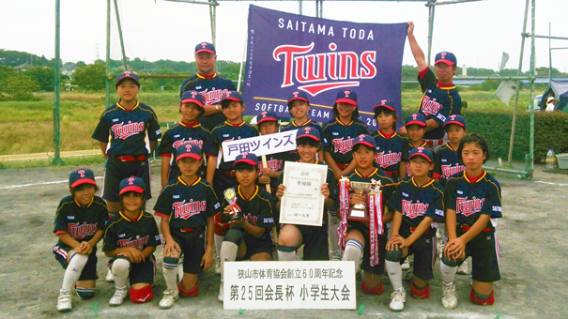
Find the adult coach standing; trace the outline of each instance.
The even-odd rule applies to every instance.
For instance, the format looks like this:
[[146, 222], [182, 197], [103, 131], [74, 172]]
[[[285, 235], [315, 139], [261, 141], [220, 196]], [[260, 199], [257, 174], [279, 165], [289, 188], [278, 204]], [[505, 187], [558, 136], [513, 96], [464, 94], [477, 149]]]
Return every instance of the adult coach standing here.
[[212, 43], [203, 42], [196, 45], [195, 50], [195, 60], [198, 71], [198, 73], [183, 82], [181, 87], [180, 98], [185, 91], [193, 90], [198, 92], [203, 95], [205, 103], [204, 108], [204, 116], [201, 120], [201, 124], [206, 128], [211, 130], [217, 125], [225, 120], [219, 102], [228, 91], [237, 91], [233, 82], [218, 75], [215, 70], [217, 60], [216, 49]]
[[[457, 60], [454, 54], [450, 52], [441, 52], [435, 55], [435, 74], [429, 68], [424, 55], [413, 34], [414, 26], [413, 22], [408, 22], [408, 39], [411, 50], [417, 64], [419, 74], [418, 78], [423, 94], [419, 110], [418, 112], [424, 114], [427, 120], [427, 131], [424, 138], [429, 145], [436, 149], [444, 144], [444, 138], [445, 132], [443, 128], [443, 124], [449, 115], [461, 113], [461, 98], [453, 82], [453, 78], [457, 71]], [[404, 126], [400, 130], [401, 135], [407, 135], [406, 128]]]

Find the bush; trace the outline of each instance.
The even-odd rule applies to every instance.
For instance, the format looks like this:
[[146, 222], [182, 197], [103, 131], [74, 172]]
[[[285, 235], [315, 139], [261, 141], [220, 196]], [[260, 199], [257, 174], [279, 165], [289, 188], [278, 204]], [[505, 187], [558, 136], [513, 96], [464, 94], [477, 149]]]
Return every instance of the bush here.
[[94, 63], [81, 68], [77, 68], [73, 76], [73, 84], [77, 85], [80, 89], [86, 90], [101, 91], [105, 89], [106, 83], [105, 84], [106, 78], [106, 65], [103, 63]]

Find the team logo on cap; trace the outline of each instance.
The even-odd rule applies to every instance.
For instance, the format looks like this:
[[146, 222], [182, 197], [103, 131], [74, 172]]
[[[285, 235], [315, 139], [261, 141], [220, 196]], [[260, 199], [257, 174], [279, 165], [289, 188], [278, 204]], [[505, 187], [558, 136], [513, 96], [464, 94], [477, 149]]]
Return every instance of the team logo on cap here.
[[79, 177], [84, 178], [85, 176], [86, 171], [84, 170], [78, 170], [77, 173], [81, 176]]
[[127, 72], [124, 72], [124, 76], [128, 77], [132, 75], [131, 74], [129, 71], [125, 71]]
[[424, 147], [418, 147], [417, 149], [419, 153], [423, 153]]
[[133, 176], [128, 179], [129, 185], [133, 185], [134, 183], [135, 178]]
[[305, 127], [304, 130], [306, 133], [306, 134], [310, 134], [308, 133], [313, 129], [310, 127]]
[[247, 159], [245, 158], [247, 157], [249, 153], [246, 152], [241, 154], [243, 159]]
[[299, 92], [295, 92], [291, 93], [293, 94], [295, 98], [297, 98], [299, 94]]
[[382, 100], [381, 101], [382, 106], [383, 105], [387, 103], [387, 101], [388, 100], [384, 99]]
[[207, 45], [207, 44], [208, 43], [204, 42], [202, 43], [201, 44], [202, 48], [205, 49]]
[[446, 52], [442, 52], [441, 54], [441, 58], [444, 59], [445, 59], [445, 58], [447, 54]]
[[267, 113], [268, 112], [264, 111], [262, 112], [261, 113], [262, 117], [265, 118], [267, 114]]
[[413, 120], [417, 120], [417, 114], [412, 114], [412, 116]]
[[351, 91], [349, 90], [345, 90], [343, 91], [344, 93], [346, 98], [348, 98], [351, 93]]
[[193, 99], [195, 99], [198, 93], [194, 91], [195, 92], [190, 92], [190, 94], [191, 94]]
[[[360, 53], [352, 51], [338, 51], [338, 45], [335, 43], [330, 43], [328, 47], [331, 52], [323, 52], [316, 54], [308, 54], [314, 49], [315, 45], [313, 42], [306, 46], [302, 46], [287, 44], [280, 45], [273, 50], [272, 57], [275, 61], [283, 61], [283, 80], [281, 84], [281, 88], [292, 86], [297, 82], [306, 85], [298, 86], [298, 89], [308, 92], [314, 97], [323, 92], [334, 89], [345, 87], [353, 87], [360, 86], [361, 80], [367, 80], [375, 78], [377, 74], [377, 68], [375, 64], [377, 59], [377, 55], [376, 51], [367, 51]], [[369, 37], [372, 37], [372, 33], [369, 33]]]
[[366, 135], [362, 134], [357, 137], [359, 137], [359, 141], [363, 141], [365, 136]]

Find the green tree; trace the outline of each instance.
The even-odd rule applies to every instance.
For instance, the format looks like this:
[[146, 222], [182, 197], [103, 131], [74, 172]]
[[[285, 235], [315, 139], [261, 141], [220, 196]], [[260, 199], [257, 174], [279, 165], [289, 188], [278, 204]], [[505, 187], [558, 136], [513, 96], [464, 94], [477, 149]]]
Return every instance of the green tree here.
[[50, 67], [35, 67], [29, 69], [25, 71], [25, 74], [36, 81], [38, 85], [40, 90], [49, 91], [54, 91], [54, 69]]
[[77, 68], [73, 75], [73, 84], [77, 85], [80, 89], [97, 91], [98, 90], [105, 90], [105, 79], [106, 65], [103, 63], [94, 63], [81, 68]]
[[15, 72], [12, 67], [4, 66], [0, 66], [0, 99], [27, 100], [33, 100], [33, 92], [34, 92], [39, 90], [39, 86], [36, 81], [29, 76], [24, 73], [26, 72]]

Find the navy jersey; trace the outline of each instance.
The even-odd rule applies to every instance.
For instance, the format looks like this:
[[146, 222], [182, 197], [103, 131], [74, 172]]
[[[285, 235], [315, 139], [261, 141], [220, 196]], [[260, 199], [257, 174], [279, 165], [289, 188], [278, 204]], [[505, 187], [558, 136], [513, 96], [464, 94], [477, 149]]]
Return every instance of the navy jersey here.
[[272, 241], [270, 233], [271, 228], [275, 226], [274, 219], [274, 205], [276, 201], [275, 197], [274, 197], [261, 188], [257, 186], [254, 194], [250, 198], [246, 198], [241, 192], [239, 185], [237, 188], [237, 204], [241, 209], [241, 213], [246, 220], [251, 224], [255, 226], [265, 228], [264, 234], [259, 238], [255, 238], [247, 232], [244, 232], [245, 236], [249, 236], [260, 242], [266, 243]]
[[[215, 73], [211, 78], [207, 78], [199, 74], [193, 76], [183, 82], [181, 87], [180, 96], [181, 97], [185, 91], [197, 91], [204, 97], [205, 105], [215, 105], [219, 103], [224, 95], [229, 91], [236, 91], [236, 87], [232, 81], [220, 76]], [[204, 116], [200, 119], [203, 126], [210, 130], [225, 120], [225, 118], [221, 112], [219, 112], [209, 116]]]
[[[465, 172], [447, 179], [445, 192], [446, 202], [446, 207], [456, 211], [456, 215], [457, 223], [471, 226], [477, 221], [481, 214], [488, 214], [493, 218], [502, 218], [501, 205], [501, 189], [498, 181], [486, 172], [475, 182], [470, 181]], [[492, 227], [489, 223], [486, 227]]]
[[[289, 160], [289, 152], [278, 153], [274, 154], [266, 155], [267, 163], [267, 167], [273, 171], [277, 172], [281, 172], [283, 169], [285, 161]], [[274, 193], [278, 185], [278, 178], [271, 178], [271, 182], [270, 182], [272, 193]], [[260, 172], [259, 177], [263, 175], [262, 173], [263, 165], [262, 161], [259, 161], [259, 168]], [[258, 184], [262, 186], [264, 184]]]
[[430, 217], [436, 222], [442, 222], [445, 220], [444, 201], [444, 191], [440, 184], [433, 179], [424, 185], [418, 187], [413, 176], [400, 182], [388, 203], [389, 208], [402, 214], [403, 220], [403, 224], [410, 227], [417, 227], [425, 217]]
[[[328, 187], [330, 192], [329, 198], [333, 200], [334, 200], [334, 205], [337, 205], [339, 193], [338, 192], [338, 182], [334, 175], [332, 169], [328, 166], [327, 170], [326, 183], [328, 183]], [[281, 174], [278, 179], [277, 182], [277, 186], [281, 185], [283, 182], [283, 174]], [[313, 165], [326, 165], [318, 161]]]
[[[310, 119], [301, 125], [297, 125], [292, 117], [289, 124], [284, 126], [281, 128], [281, 132], [283, 132], [292, 130], [296, 130], [303, 127], [311, 127], [315, 128], [318, 132], [320, 137], [323, 137], [323, 129], [318, 123], [314, 122]], [[295, 161], [299, 160], [299, 156], [296, 149], [289, 152], [289, 155], [287, 160], [291, 161]]]
[[466, 170], [466, 168], [462, 161], [461, 157], [457, 154], [457, 150], [454, 150], [449, 144], [445, 144], [438, 149], [436, 153], [435, 160], [435, 165], [434, 170], [433, 177], [439, 179], [440, 184], [445, 187], [446, 181], [452, 176], [462, 172]]
[[[412, 176], [412, 174], [409, 168], [409, 152], [415, 147], [409, 142], [411, 141], [407, 141], [405, 142], [407, 143], [403, 144], [401, 161], [407, 162], [406, 163], [406, 171], [407, 175], [405, 176]], [[436, 161], [436, 153], [434, 149], [429, 145], [425, 142], [422, 142], [424, 143], [418, 147], [423, 147], [429, 149], [432, 153], [434, 156], [434, 164]], [[431, 173], [428, 175], [432, 175]]]
[[169, 224], [171, 229], [190, 228], [202, 228], [207, 226], [207, 219], [213, 216], [221, 211], [221, 206], [217, 197], [213, 189], [210, 184], [198, 177], [194, 184], [189, 185], [182, 180], [180, 176], [170, 181], [163, 189], [154, 207], [155, 215], [164, 218], [170, 218]]
[[461, 114], [461, 98], [455, 86], [439, 86], [437, 79], [432, 71], [428, 67], [424, 76], [417, 76], [422, 90], [424, 92], [421, 101], [419, 112], [425, 115], [426, 119], [434, 119], [439, 125], [439, 127], [427, 132], [424, 137], [426, 139], [442, 139], [446, 133], [443, 128], [443, 124], [448, 116], [452, 114]]
[[387, 172], [392, 172], [396, 175], [399, 169], [402, 156], [403, 146], [408, 143], [407, 141], [395, 132], [388, 137], [380, 130], [373, 135], [374, 140], [377, 145], [376, 150], [376, 164], [382, 169]]
[[351, 151], [354, 140], [355, 137], [364, 134], [370, 134], [367, 128], [361, 121], [352, 121], [347, 124], [342, 123], [339, 119], [336, 118], [326, 124], [323, 129], [323, 143], [324, 151], [330, 153], [337, 164], [344, 165], [349, 165], [353, 159]]
[[105, 232], [103, 250], [105, 252], [109, 252], [119, 248], [133, 247], [141, 251], [148, 246], [155, 247], [161, 244], [161, 242], [157, 225], [153, 216], [142, 211], [138, 217], [134, 220], [131, 220], [120, 211], [119, 213], [114, 215], [108, 222], [108, 225]]
[[150, 107], [144, 104], [138, 102], [132, 109], [127, 110], [118, 103], [109, 107], [104, 111], [94, 132], [92, 138], [103, 143], [108, 143], [106, 153], [111, 156], [132, 155], [146, 155], [151, 153], [149, 142], [158, 140], [161, 136], [161, 132], [156, 114]]
[[179, 146], [188, 144], [197, 145], [202, 149], [205, 149], [205, 144], [210, 143], [210, 131], [206, 129], [200, 124], [189, 125], [185, 123], [181, 122], [166, 131], [163, 136], [158, 149], [159, 156], [170, 157], [170, 164], [172, 168], [177, 167], [177, 164], [175, 160], [175, 151]]
[[[108, 211], [105, 203], [100, 197], [94, 196], [93, 200], [86, 207], [82, 207], [72, 196], [67, 196], [61, 200], [57, 209], [54, 224], [54, 233], [57, 235], [67, 233], [74, 239], [79, 242], [88, 241], [92, 239], [95, 233], [99, 230], [105, 230], [105, 224], [108, 219]], [[57, 246], [66, 245], [59, 239]]]
[[[230, 141], [259, 136], [259, 133], [256, 127], [245, 122], [235, 125], [226, 121], [218, 125], [211, 131], [211, 143], [208, 143], [204, 149], [205, 153], [211, 156], [218, 156], [219, 150], [222, 150], [222, 143], [226, 141]], [[232, 161], [228, 162], [222, 161], [219, 166], [219, 169], [228, 170], [232, 170]]]

